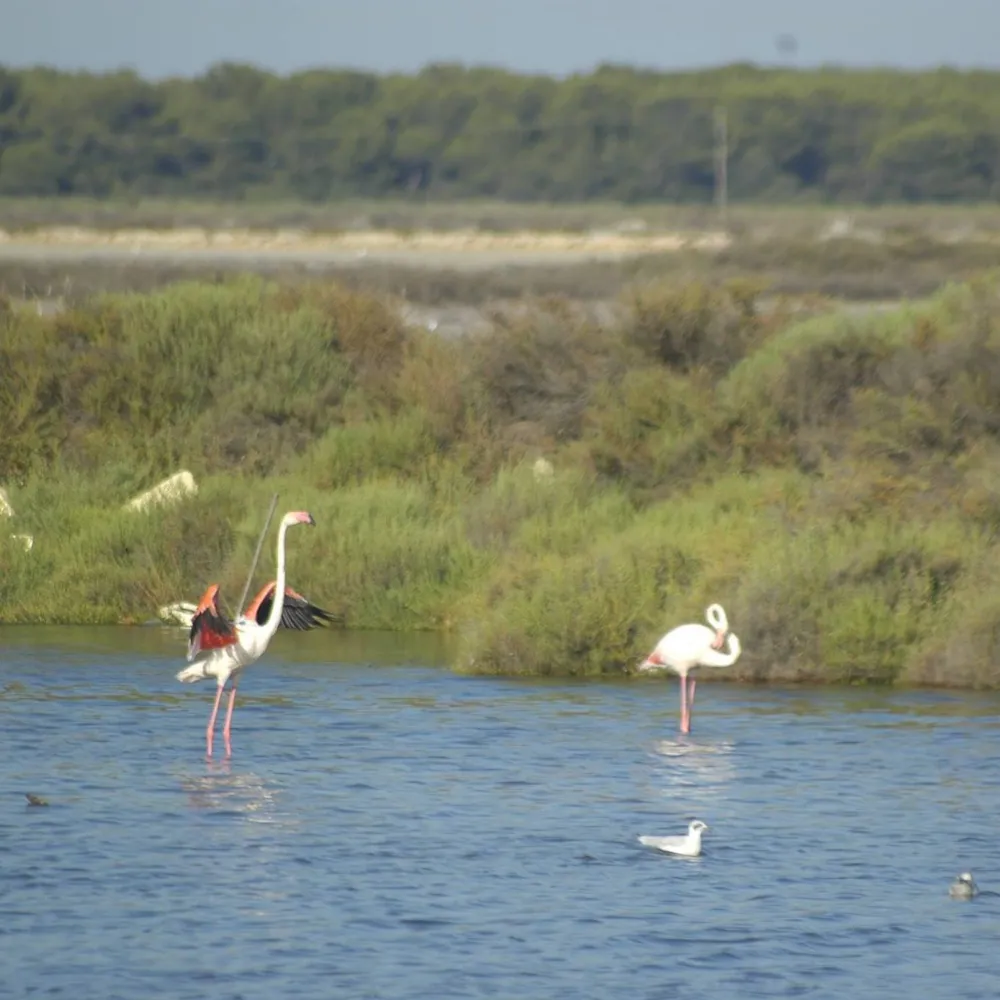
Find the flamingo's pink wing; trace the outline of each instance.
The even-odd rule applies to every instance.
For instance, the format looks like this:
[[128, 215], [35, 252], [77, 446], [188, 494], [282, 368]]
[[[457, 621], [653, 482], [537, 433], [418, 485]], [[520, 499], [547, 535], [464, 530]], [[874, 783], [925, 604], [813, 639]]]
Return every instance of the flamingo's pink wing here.
[[272, 580], [262, 588], [254, 598], [245, 613], [247, 619], [254, 621], [259, 625], [263, 625], [269, 615], [276, 585], [276, 581]]
[[217, 584], [212, 584], [206, 591], [201, 600], [192, 619], [192, 623], [189, 635], [188, 660], [191, 660], [201, 652], [222, 648], [236, 643], [238, 638], [233, 624], [218, 610], [217, 597], [219, 588]]

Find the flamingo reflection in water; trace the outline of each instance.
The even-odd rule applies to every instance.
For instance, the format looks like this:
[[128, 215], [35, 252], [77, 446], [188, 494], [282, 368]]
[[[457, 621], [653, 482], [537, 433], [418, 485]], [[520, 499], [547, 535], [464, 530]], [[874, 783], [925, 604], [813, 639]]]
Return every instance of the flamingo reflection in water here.
[[241, 814], [248, 823], [295, 825], [294, 821], [280, 805], [281, 796], [280, 787], [251, 771], [234, 770], [231, 757], [213, 762], [209, 762], [208, 771], [203, 774], [185, 774], [180, 777], [180, 785], [187, 796], [189, 807], [199, 811]]

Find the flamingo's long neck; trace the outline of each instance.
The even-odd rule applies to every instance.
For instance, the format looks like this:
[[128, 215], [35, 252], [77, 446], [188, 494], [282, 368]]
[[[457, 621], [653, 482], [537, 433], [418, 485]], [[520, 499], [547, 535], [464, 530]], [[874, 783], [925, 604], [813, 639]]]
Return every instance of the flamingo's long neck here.
[[280, 526], [277, 543], [277, 571], [275, 587], [271, 610], [264, 627], [269, 638], [273, 636], [279, 625], [283, 608], [286, 580], [285, 539], [288, 525], [284, 520]]

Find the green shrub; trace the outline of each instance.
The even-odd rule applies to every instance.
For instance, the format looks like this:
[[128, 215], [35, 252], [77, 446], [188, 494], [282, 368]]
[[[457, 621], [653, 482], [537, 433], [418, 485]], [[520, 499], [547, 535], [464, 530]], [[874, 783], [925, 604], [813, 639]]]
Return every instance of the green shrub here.
[[715, 375], [723, 374], [754, 348], [765, 335], [767, 327], [758, 314], [758, 299], [764, 287], [752, 282], [733, 280], [717, 288], [697, 281], [680, 284], [665, 282], [637, 288], [626, 297], [631, 313], [625, 324], [625, 338], [647, 356], [683, 372], [705, 367]]
[[[296, 589], [360, 627], [454, 630], [460, 638], [458, 666], [469, 671], [604, 675], [626, 671], [675, 623], [701, 620], [708, 602], [722, 602], [745, 650], [731, 678], [996, 685], [1000, 606], [994, 599], [1000, 523], [1000, 302], [995, 275], [892, 313], [855, 317], [829, 313], [798, 320], [784, 306], [763, 316], [753, 286], [658, 288], [639, 294], [640, 307], [610, 328], [594, 325], [564, 301], [527, 302], [498, 318], [489, 336], [447, 341], [401, 325], [390, 304], [335, 286], [280, 286], [253, 279], [179, 286], [149, 295], [103, 296], [53, 318], [10, 307], [0, 309], [0, 478], [17, 513], [0, 524], [0, 621], [129, 622], [148, 620], [162, 603], [196, 599], [213, 580], [234, 612], [270, 496], [279, 492], [281, 510], [309, 508], [319, 527], [289, 535], [289, 580]], [[198, 494], [175, 506], [140, 514], [122, 509], [131, 496], [183, 467], [196, 474]], [[272, 531], [253, 582], [254, 590], [275, 572]], [[11, 534], [34, 536], [30, 553]]]

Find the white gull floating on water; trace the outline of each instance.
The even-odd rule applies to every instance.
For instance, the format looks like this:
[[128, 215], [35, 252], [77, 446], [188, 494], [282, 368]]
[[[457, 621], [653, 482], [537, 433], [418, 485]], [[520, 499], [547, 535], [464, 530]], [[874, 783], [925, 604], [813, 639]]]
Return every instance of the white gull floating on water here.
[[706, 823], [699, 820], [695, 820], [690, 823], [687, 835], [683, 836], [658, 836], [642, 835], [638, 837], [639, 842], [645, 846], [652, 847], [664, 852], [683, 857], [698, 857], [701, 853], [701, 839], [702, 831], [709, 829]]
[[951, 884], [949, 888], [949, 894], [952, 898], [961, 899], [971, 899], [979, 893], [979, 889], [975, 882], [971, 873], [966, 872], [957, 876]]

